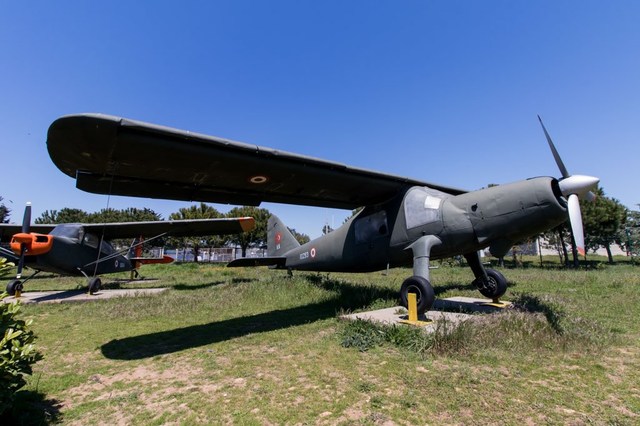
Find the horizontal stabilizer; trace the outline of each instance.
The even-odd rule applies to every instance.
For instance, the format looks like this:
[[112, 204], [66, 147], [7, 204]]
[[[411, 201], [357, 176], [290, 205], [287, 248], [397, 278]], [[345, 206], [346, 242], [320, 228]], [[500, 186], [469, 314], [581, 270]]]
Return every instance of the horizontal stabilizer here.
[[171, 263], [175, 260], [170, 256], [165, 255], [165, 256], [158, 258], [152, 258], [138, 257], [130, 258], [129, 260], [133, 261], [138, 262], [141, 264], [164, 264]]
[[279, 268], [284, 268], [286, 264], [286, 257], [270, 257], [248, 258], [242, 258], [236, 259], [227, 264], [227, 267], [246, 267], [267, 266]]

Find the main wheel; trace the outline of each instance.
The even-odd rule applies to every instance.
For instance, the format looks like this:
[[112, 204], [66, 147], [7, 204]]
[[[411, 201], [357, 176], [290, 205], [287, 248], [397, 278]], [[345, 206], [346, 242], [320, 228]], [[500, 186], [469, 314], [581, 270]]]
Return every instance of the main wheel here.
[[408, 293], [415, 293], [417, 300], [417, 308], [418, 314], [422, 314], [427, 311], [433, 306], [435, 299], [435, 294], [433, 288], [427, 279], [419, 276], [413, 276], [406, 279], [402, 284], [400, 292], [401, 305], [406, 308], [408, 308]]
[[7, 293], [11, 296], [15, 296], [16, 292], [18, 291], [22, 291], [23, 287], [22, 282], [19, 280], [15, 279], [10, 281], [7, 285], [6, 289]]
[[89, 292], [90, 295], [94, 294], [100, 290], [101, 288], [101, 279], [98, 277], [94, 277], [89, 280], [88, 286]]
[[488, 298], [497, 299], [504, 295], [507, 289], [507, 279], [499, 272], [492, 269], [487, 269], [486, 272], [488, 279], [485, 283], [481, 278], [475, 280], [474, 283], [482, 295]]

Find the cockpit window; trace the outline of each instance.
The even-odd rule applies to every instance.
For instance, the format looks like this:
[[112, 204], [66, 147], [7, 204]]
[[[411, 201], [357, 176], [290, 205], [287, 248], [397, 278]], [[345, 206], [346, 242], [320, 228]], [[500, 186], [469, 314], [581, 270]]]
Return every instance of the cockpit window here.
[[63, 225], [58, 225], [48, 234], [60, 237], [64, 237], [80, 241], [82, 238], [84, 233], [84, 229], [82, 225], [72, 224], [61, 224]]
[[93, 248], [97, 248], [100, 243], [100, 238], [94, 234], [88, 233], [86, 233], [84, 237], [83, 244]]
[[380, 211], [370, 215], [357, 219], [355, 223], [355, 234], [356, 244], [369, 242], [375, 238], [385, 236], [388, 234], [387, 218], [385, 211]]
[[110, 254], [115, 253], [115, 250], [111, 244], [107, 241], [103, 240], [100, 247], [101, 247], [101, 253], [105, 255], [109, 255]]
[[406, 194], [404, 202], [404, 209], [406, 221], [406, 225], [408, 229], [417, 227], [441, 220], [441, 212], [440, 208], [444, 199], [449, 197], [450, 195], [443, 192], [426, 187], [414, 187]]

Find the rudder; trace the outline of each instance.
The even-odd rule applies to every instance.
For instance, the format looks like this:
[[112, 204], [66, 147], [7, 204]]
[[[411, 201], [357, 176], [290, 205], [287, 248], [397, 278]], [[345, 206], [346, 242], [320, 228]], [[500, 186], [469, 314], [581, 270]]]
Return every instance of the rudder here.
[[267, 232], [267, 256], [282, 256], [289, 251], [300, 246], [299, 242], [295, 238], [283, 222], [276, 215], [271, 215], [268, 221]]

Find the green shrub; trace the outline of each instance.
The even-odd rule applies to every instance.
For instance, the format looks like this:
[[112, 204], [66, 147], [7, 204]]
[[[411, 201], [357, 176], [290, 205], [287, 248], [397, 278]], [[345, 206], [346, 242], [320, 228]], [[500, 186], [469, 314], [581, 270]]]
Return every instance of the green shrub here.
[[15, 265], [13, 262], [9, 262], [6, 258], [2, 257], [0, 257], [0, 276], [4, 275], [13, 269]]
[[32, 364], [42, 358], [37, 351], [34, 344], [35, 334], [30, 330], [31, 320], [26, 321], [16, 318], [20, 308], [19, 302], [13, 303], [4, 303], [3, 299], [8, 296], [6, 292], [0, 295], [0, 335], [2, 339], [0, 343], [0, 414], [4, 412], [12, 405], [15, 393], [26, 384], [25, 376], [32, 374]]

